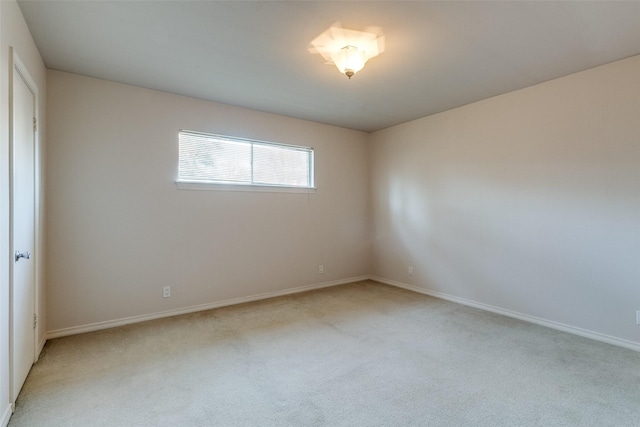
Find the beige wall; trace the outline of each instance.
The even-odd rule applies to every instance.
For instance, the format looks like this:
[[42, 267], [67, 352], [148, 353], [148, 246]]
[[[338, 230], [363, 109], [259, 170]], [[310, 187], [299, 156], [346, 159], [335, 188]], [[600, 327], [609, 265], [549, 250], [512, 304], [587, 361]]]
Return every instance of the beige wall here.
[[[372, 256], [373, 274], [386, 279], [599, 333], [640, 344], [640, 326], [635, 325], [635, 313], [640, 307], [640, 56], [627, 59], [377, 132], [370, 138], [373, 245]], [[408, 265], [414, 266], [414, 276], [407, 275]]]
[[[639, 56], [366, 135], [358, 132], [52, 71], [48, 72], [49, 145], [48, 162], [48, 302], [50, 331], [232, 299], [374, 273], [377, 277], [640, 344], [640, 329], [635, 323], [635, 311], [640, 309], [639, 227], [640, 135]], [[178, 129], [183, 128], [316, 147], [316, 194], [287, 194], [176, 190], [175, 183]], [[172, 285], [172, 298], [162, 299], [160, 289]], [[317, 264], [325, 264], [325, 275], [317, 275]], [[414, 266], [414, 276], [407, 275], [407, 266]]]
[[[48, 277], [47, 290], [50, 331], [141, 315], [361, 276], [368, 274], [370, 247], [368, 229], [367, 157], [366, 134], [358, 132], [55, 71], [48, 71], [49, 146], [48, 155]], [[178, 190], [174, 183], [177, 173], [177, 130], [184, 129], [315, 147], [317, 193], [305, 194]], [[162, 286], [172, 286], [172, 298], [162, 298]], [[318, 274], [318, 264], [324, 264], [324, 274]]]
[[[46, 71], [39, 53], [32, 39], [21, 12], [15, 1], [0, 1], [0, 194], [0, 354], [0, 423], [9, 405], [9, 271], [11, 259], [10, 255], [9, 226], [9, 119], [10, 47], [12, 47], [22, 61], [37, 85], [39, 90], [38, 111], [41, 129], [45, 129], [46, 123], [45, 105], [46, 101]], [[43, 340], [46, 329], [44, 309], [45, 307], [43, 282], [38, 283], [37, 296], [39, 300], [39, 316], [41, 320], [37, 333], [39, 341]], [[39, 132], [38, 149], [44, 154], [44, 132]], [[40, 264], [44, 254], [34, 252], [34, 259]]]

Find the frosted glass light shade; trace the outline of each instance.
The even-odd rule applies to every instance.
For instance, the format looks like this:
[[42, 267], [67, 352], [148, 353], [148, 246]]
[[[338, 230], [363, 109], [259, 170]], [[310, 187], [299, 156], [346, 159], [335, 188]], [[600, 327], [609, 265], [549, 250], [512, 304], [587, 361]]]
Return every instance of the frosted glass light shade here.
[[318, 53], [329, 63], [333, 63], [339, 70], [350, 78], [357, 72], [361, 70], [368, 60], [378, 55], [384, 51], [384, 36], [380, 28], [374, 27], [369, 27], [365, 32], [346, 29], [341, 28], [340, 23], [336, 23], [313, 40], [309, 48], [310, 53]]
[[354, 46], [345, 46], [338, 52], [331, 57], [333, 61], [340, 72], [349, 76], [349, 78], [363, 68], [368, 59], [365, 52]]

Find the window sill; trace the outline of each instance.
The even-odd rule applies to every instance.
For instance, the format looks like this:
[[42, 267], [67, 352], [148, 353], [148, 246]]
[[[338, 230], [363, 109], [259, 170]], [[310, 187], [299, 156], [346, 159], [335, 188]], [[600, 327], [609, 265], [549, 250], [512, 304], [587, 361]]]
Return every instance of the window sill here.
[[284, 193], [315, 193], [316, 189], [315, 187], [311, 188], [297, 187], [278, 186], [260, 185], [240, 184], [212, 183], [206, 182], [197, 182], [175, 181], [177, 188], [183, 190], [223, 191], [248, 192], [261, 192]]

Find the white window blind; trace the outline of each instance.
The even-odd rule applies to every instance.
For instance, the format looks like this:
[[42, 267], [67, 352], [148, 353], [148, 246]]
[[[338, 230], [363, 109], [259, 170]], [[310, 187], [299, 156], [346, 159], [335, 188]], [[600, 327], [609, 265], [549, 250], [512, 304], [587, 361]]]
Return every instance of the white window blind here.
[[313, 187], [313, 148], [279, 144], [187, 131], [179, 131], [179, 165], [178, 182], [231, 184], [309, 188]]

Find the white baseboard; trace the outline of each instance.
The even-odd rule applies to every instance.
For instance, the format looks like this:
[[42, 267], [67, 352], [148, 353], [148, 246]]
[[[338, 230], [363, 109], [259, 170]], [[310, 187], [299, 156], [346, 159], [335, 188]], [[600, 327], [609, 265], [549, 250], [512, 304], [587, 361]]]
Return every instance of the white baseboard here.
[[[385, 284], [427, 295], [517, 319], [547, 327], [602, 342], [640, 352], [640, 343], [635, 342], [565, 324], [529, 315], [459, 297], [372, 275], [355, 277], [260, 294], [172, 310], [124, 318], [49, 331], [39, 346], [38, 355], [42, 350], [47, 339], [51, 339], [66, 336], [106, 329], [151, 320], [212, 309], [227, 306], [303, 292], [361, 281], [370, 279]], [[9, 407], [9, 417], [11, 412]]]
[[361, 281], [369, 279], [369, 276], [358, 276], [339, 280], [304, 286], [278, 291], [263, 293], [251, 296], [231, 299], [212, 303], [204, 304], [178, 309], [130, 317], [107, 321], [72, 327], [48, 331], [46, 335], [46, 339], [50, 339], [111, 328], [141, 322], [195, 312], [260, 300], [334, 286]]
[[45, 334], [39, 344], [36, 350], [36, 353], [35, 362], [37, 362], [42, 351], [46, 343], [47, 339]]
[[12, 414], [12, 405], [8, 404], [5, 410], [0, 419], [0, 426], [3, 427], [7, 427]]
[[640, 343], [623, 339], [608, 335], [545, 319], [490, 305], [459, 297], [419, 287], [372, 275], [370, 279], [374, 281], [442, 299], [465, 305], [502, 315], [547, 327], [605, 343], [625, 348], [640, 352]]

